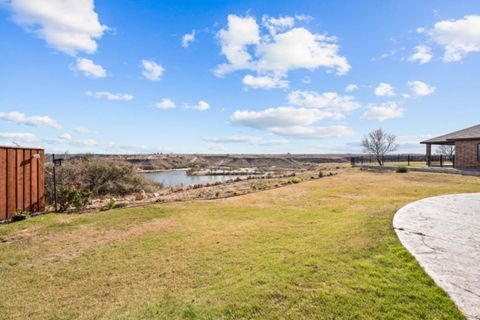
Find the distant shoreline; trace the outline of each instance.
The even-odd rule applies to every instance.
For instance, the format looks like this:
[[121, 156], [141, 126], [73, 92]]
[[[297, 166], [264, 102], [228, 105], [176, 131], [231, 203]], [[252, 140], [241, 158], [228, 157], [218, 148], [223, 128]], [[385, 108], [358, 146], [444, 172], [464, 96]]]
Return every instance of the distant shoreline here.
[[178, 171], [187, 171], [191, 168], [177, 168], [175, 169], [154, 169], [148, 170], [138, 169], [137, 171], [140, 173], [154, 173], [161, 172]]

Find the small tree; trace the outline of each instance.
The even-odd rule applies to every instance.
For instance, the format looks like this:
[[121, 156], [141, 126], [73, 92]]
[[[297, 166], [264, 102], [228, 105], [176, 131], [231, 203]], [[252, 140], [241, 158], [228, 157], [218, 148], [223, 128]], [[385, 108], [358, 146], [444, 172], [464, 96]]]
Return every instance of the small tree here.
[[384, 155], [390, 152], [397, 150], [398, 146], [395, 135], [387, 133], [380, 128], [371, 132], [362, 140], [362, 144], [364, 151], [373, 155], [377, 158], [376, 159], [380, 166], [384, 166]]
[[436, 153], [440, 155], [442, 155], [449, 161], [453, 161], [453, 159], [455, 152], [455, 146], [453, 145], [441, 145], [436, 149]]

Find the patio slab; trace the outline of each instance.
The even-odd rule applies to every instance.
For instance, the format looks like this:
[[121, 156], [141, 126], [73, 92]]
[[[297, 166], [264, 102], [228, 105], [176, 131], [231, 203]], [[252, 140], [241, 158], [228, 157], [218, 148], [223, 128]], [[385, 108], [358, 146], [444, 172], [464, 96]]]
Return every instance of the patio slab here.
[[428, 198], [408, 204], [397, 212], [393, 221], [393, 225], [398, 237], [405, 248], [411, 252], [425, 270], [432, 278], [452, 299], [468, 319], [480, 320], [480, 192], [471, 194], [464, 194], [448, 195]]

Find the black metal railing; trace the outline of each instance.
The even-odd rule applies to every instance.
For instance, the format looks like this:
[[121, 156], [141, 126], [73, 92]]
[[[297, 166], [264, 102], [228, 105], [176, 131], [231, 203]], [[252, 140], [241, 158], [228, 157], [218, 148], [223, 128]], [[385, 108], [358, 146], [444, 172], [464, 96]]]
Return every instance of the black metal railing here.
[[[428, 158], [426, 155], [418, 154], [393, 154], [391, 155], [385, 155], [379, 159], [382, 164], [389, 165], [410, 166], [416, 164], [422, 163], [428, 166], [437, 167], [455, 167], [455, 156], [436, 155], [432, 155]], [[380, 164], [375, 155], [358, 155], [350, 158], [352, 166], [376, 165], [380, 165]]]

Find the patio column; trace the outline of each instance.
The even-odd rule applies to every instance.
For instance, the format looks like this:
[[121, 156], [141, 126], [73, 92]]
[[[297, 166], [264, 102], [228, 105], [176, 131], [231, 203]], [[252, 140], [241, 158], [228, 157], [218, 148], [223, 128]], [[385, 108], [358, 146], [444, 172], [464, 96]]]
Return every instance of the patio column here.
[[426, 163], [429, 168], [431, 165], [431, 144], [426, 144]]

